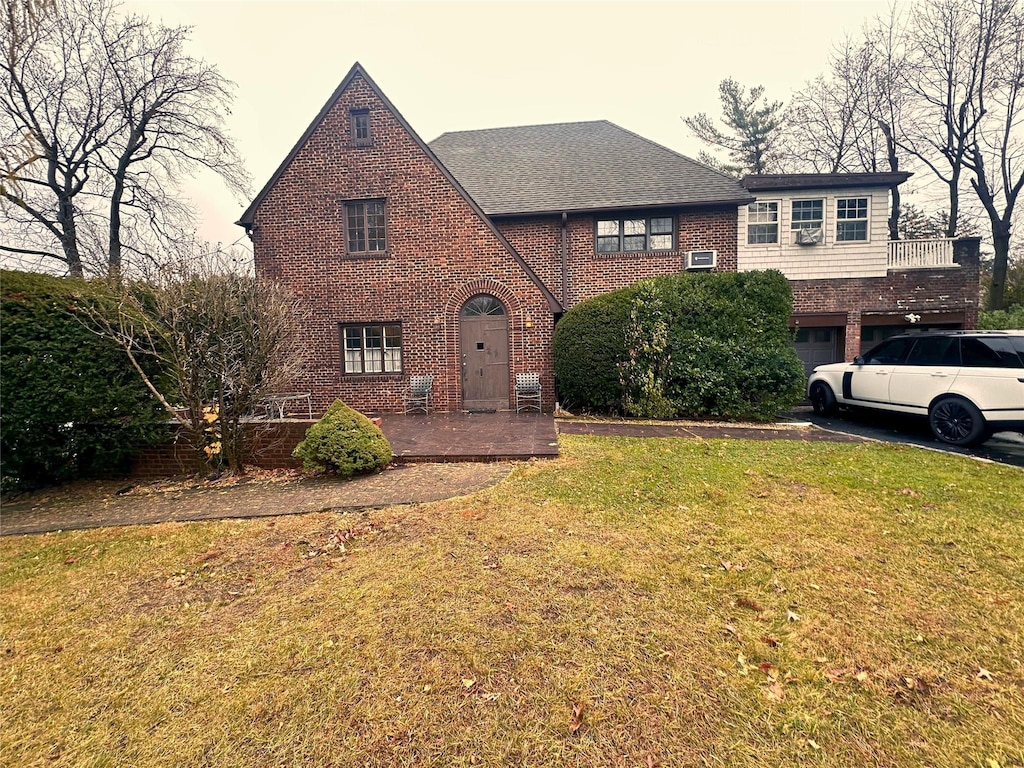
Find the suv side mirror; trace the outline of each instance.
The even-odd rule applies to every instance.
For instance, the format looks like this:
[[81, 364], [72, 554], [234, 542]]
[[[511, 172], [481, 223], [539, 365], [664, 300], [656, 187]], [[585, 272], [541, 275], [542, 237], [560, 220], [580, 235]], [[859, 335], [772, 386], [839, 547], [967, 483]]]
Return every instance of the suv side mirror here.
[[853, 363], [856, 365], [864, 365], [865, 361], [862, 355], [858, 355], [854, 358]]

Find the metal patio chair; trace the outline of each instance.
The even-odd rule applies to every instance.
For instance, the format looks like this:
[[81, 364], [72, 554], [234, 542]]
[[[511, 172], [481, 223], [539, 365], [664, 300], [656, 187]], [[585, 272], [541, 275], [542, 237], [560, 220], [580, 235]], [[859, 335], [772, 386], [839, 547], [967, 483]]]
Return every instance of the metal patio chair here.
[[410, 377], [407, 389], [403, 397], [403, 407], [406, 414], [416, 411], [421, 411], [429, 414], [430, 401], [432, 386], [432, 375], [418, 375]]
[[542, 390], [539, 373], [521, 373], [516, 375], [515, 393], [516, 397], [516, 413], [529, 408], [535, 408], [539, 413], [542, 409]]

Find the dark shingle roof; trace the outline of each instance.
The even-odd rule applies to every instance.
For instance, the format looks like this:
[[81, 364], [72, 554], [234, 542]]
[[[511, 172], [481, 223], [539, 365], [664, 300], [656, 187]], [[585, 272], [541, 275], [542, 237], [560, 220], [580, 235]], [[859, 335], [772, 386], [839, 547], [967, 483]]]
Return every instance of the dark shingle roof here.
[[741, 183], [748, 191], [771, 191], [822, 188], [838, 188], [868, 186], [878, 186], [893, 187], [906, 181], [912, 174], [907, 172], [861, 172], [861, 173], [809, 174], [771, 174], [749, 175], [742, 179]]
[[488, 215], [500, 215], [660, 206], [745, 203], [753, 198], [736, 180], [607, 121], [596, 121], [445, 133], [429, 144], [430, 148]]

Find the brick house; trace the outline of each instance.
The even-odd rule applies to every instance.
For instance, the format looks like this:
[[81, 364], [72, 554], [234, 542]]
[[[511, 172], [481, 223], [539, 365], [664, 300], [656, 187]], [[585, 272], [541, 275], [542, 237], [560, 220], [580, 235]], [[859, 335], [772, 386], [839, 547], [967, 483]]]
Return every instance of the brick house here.
[[[311, 364], [295, 388], [312, 392], [317, 409], [339, 398], [364, 411], [398, 410], [410, 375], [433, 374], [433, 402], [439, 410], [509, 409], [516, 372], [540, 372], [546, 409], [555, 403], [551, 338], [555, 322], [565, 310], [588, 297], [649, 277], [691, 269], [730, 270], [781, 266], [767, 239], [770, 226], [754, 229], [757, 248], [747, 241], [749, 226], [770, 223], [772, 205], [759, 205], [765, 194], [774, 202], [776, 240], [786, 233], [793, 210], [781, 191], [739, 182], [606, 121], [448, 133], [427, 145], [356, 63], [240, 220], [252, 239], [257, 273], [283, 280], [305, 300]], [[936, 291], [949, 291], [971, 271], [950, 263], [948, 283], [896, 279], [888, 268], [845, 279], [839, 263], [825, 271], [787, 274], [794, 282], [796, 328], [843, 328], [845, 347], [833, 342], [832, 355], [842, 355], [861, 334], [864, 300], [896, 280], [893, 300], [868, 303], [891, 326], [911, 295], [921, 309]], [[847, 197], [858, 200], [885, 193], [894, 180], [864, 179]], [[942, 319], [969, 325], [974, 317], [964, 302]], [[828, 182], [815, 181], [807, 195], [830, 189]], [[861, 219], [841, 229], [860, 235]], [[977, 261], [975, 257], [972, 302], [977, 292]]]

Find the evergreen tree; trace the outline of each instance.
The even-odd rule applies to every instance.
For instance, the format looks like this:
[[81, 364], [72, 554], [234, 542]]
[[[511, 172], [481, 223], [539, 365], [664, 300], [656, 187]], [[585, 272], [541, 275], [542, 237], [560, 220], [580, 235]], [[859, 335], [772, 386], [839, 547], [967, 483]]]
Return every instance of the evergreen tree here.
[[700, 153], [701, 160], [731, 175], [760, 174], [777, 170], [776, 147], [780, 131], [782, 102], [769, 102], [764, 99], [764, 86], [755, 86], [748, 90], [730, 77], [719, 84], [719, 95], [722, 106], [722, 120], [727, 130], [721, 130], [707, 114], [701, 113], [683, 120], [700, 140], [712, 147], [727, 150], [729, 162], [723, 164], [707, 153]]

